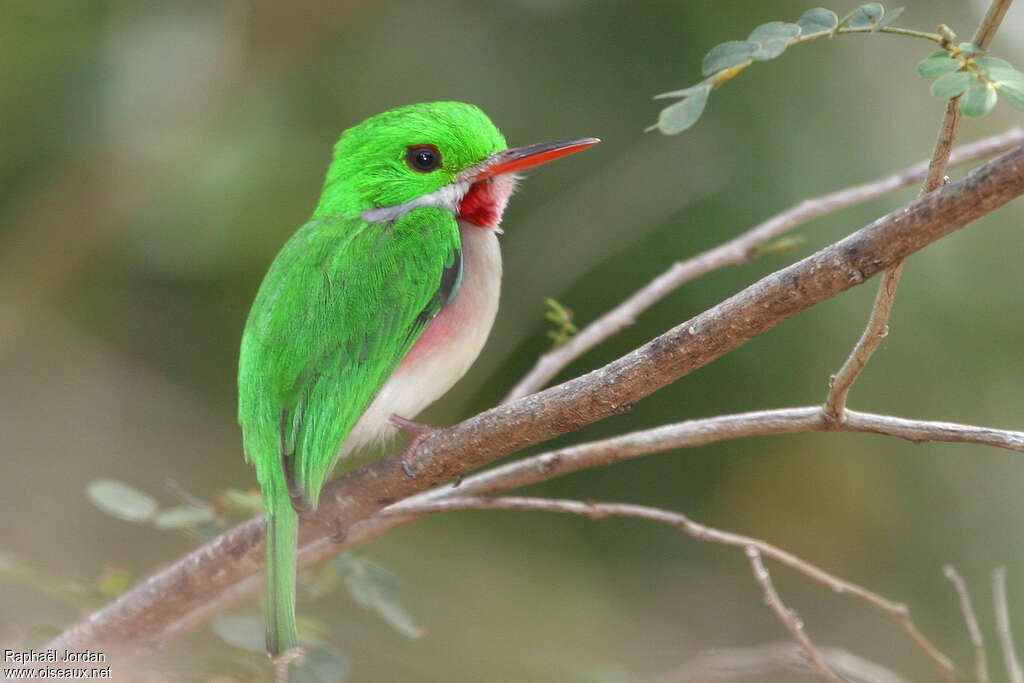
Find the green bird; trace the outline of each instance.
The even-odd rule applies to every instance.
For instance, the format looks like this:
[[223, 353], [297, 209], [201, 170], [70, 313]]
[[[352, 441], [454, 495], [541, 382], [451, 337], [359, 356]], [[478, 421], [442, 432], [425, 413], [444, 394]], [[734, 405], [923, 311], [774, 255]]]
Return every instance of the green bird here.
[[295, 599], [297, 515], [315, 508], [325, 480], [337, 461], [396, 433], [396, 426], [423, 436], [430, 428], [408, 420], [441, 396], [464, 375], [479, 353], [491, 329], [498, 306], [501, 271], [499, 223], [520, 171], [589, 147], [599, 140], [584, 138], [509, 149], [501, 133], [479, 108], [456, 101], [405, 106], [376, 115], [345, 131], [338, 140], [314, 216], [289, 239], [271, 265], [254, 300], [242, 337], [239, 368], [239, 416], [246, 460], [255, 467], [265, 506], [266, 548], [267, 649], [273, 657], [296, 646]]

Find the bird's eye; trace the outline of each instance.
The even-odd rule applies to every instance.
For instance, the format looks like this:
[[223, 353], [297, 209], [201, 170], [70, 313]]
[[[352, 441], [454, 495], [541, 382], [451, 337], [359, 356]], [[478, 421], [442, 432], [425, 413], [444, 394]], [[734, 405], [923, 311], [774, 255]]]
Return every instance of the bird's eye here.
[[427, 173], [435, 170], [441, 167], [442, 163], [442, 157], [440, 151], [434, 145], [417, 145], [409, 148], [406, 157], [406, 164], [413, 170], [418, 172]]

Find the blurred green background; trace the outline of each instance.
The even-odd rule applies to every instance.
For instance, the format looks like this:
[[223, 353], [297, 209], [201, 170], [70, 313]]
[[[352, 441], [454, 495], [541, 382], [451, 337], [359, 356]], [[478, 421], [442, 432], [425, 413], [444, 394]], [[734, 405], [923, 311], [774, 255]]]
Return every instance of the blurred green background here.
[[[313, 210], [331, 148], [340, 130], [389, 106], [454, 98], [481, 105], [514, 145], [575, 136], [599, 136], [601, 146], [530, 174], [504, 216], [505, 289], [495, 331], [473, 371], [423, 419], [448, 425], [495, 404], [547, 347], [543, 297], [556, 297], [585, 324], [669, 266], [802, 200], [904, 167], [929, 155], [943, 108], [913, 67], [934, 48], [921, 41], [882, 35], [851, 36], [799, 46], [715, 91], [698, 126], [677, 138], [643, 133], [661, 108], [650, 96], [697, 82], [702, 54], [768, 20], [795, 20], [809, 5], [793, 2], [617, 2], [593, 0], [267, 2], [2, 0], [0, 9], [0, 319], [1, 551], [44, 571], [90, 586], [113, 567], [139, 578], [193, 548], [195, 540], [110, 518], [89, 502], [85, 485], [96, 477], [115, 477], [174, 505], [168, 478], [202, 499], [255, 485], [234, 419], [237, 345], [250, 300], [275, 251]], [[562, 681], [650, 679], [672, 671], [706, 649], [757, 645], [787, 637], [764, 603], [741, 552], [698, 543], [653, 524], [494, 512], [450, 514], [408, 526], [360, 550], [400, 578], [401, 603], [427, 635], [411, 641], [341, 593], [301, 606], [361, 681]], [[1008, 567], [1011, 613], [1024, 633], [1024, 461], [1012, 453], [972, 446], [916, 445], [869, 435], [804, 435], [744, 440], [654, 456], [545, 483], [532, 494], [641, 503], [681, 511], [704, 523], [766, 539], [857, 583], [909, 604], [923, 631], [968, 671], [973, 652], [942, 564], [955, 563], [967, 580], [997, 668], [989, 579], [995, 565]], [[851, 395], [851, 407], [914, 417], [1024, 429], [1024, 313], [1021, 309], [1024, 205], [1019, 201], [910, 259], [888, 337]], [[874, 281], [800, 316], [637, 405], [633, 411], [558, 440], [567, 444], [688, 418], [822, 401], [827, 382], [862, 329], [876, 286]], [[799, 227], [806, 241], [797, 250], [712, 274], [668, 297], [628, 329], [569, 367], [563, 379], [608, 362], [766, 274], [837, 239], [914, 196], [911, 190]], [[812, 639], [883, 663], [914, 681], [933, 676], [926, 658], [880, 613], [770, 564], [782, 597], [803, 616]], [[247, 681], [268, 675], [261, 656], [225, 645], [204, 629], [181, 642], [153, 665], [169, 680], [204, 681], [230, 674]], [[68, 625], [79, 612], [42, 590], [0, 581], [0, 639], [39, 645], [46, 626]], [[984, 11], [982, 2], [910, 2], [898, 25], [927, 30], [944, 21], [967, 40]], [[992, 46], [995, 55], [1024, 64], [1024, 8], [1016, 4]], [[1001, 102], [988, 118], [963, 122], [961, 142], [996, 133], [1022, 121], [1021, 113]], [[254, 600], [238, 613], [259, 614]]]

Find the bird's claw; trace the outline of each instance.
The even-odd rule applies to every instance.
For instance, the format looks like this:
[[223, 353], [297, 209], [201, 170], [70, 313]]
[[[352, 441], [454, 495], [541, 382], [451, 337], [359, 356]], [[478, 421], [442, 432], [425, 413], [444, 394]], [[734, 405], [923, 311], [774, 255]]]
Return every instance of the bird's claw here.
[[406, 419], [393, 413], [389, 418], [389, 422], [394, 426], [410, 434], [411, 440], [402, 454], [401, 463], [402, 468], [406, 475], [413, 479], [418, 478], [409, 465], [412, 459], [421, 444], [438, 432], [440, 428]]

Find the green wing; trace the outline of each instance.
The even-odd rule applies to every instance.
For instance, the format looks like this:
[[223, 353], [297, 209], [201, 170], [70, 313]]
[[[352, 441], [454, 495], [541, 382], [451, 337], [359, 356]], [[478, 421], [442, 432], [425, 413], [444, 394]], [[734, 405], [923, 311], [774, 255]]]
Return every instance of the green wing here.
[[[265, 496], [281, 495], [285, 467], [291, 469], [289, 478], [309, 502], [315, 505], [324, 482], [349, 431], [400, 362], [428, 322], [455, 293], [461, 274], [461, 253], [457, 223], [449, 210], [424, 206], [391, 223], [368, 223], [355, 218], [328, 216], [307, 223], [284, 246], [267, 273], [254, 302], [243, 336], [239, 372], [239, 421], [242, 426], [247, 460], [254, 464]], [[276, 502], [267, 499], [268, 510]]]

